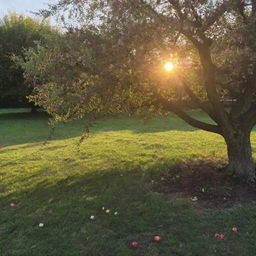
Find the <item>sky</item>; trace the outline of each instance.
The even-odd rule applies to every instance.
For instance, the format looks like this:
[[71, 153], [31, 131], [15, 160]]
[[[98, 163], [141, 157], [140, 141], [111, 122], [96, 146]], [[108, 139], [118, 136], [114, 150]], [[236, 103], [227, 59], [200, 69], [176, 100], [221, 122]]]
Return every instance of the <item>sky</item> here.
[[46, 8], [48, 3], [55, 3], [58, 1], [56, 0], [0, 0], [0, 18], [9, 13], [7, 12], [10, 11], [14, 11], [19, 14], [23, 14], [25, 15], [32, 16], [34, 15], [29, 12], [33, 11], [36, 11], [43, 8]]

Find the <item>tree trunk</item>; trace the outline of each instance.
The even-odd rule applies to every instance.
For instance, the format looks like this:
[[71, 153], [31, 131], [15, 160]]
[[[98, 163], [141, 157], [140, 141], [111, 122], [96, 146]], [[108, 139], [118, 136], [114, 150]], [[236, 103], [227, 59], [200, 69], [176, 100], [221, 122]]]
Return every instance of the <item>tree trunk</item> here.
[[227, 145], [228, 157], [229, 163], [227, 167], [227, 170], [236, 176], [245, 180], [249, 182], [255, 182], [256, 175], [255, 171], [255, 167], [252, 156], [252, 152], [250, 138], [250, 132], [238, 131], [236, 135], [231, 138], [225, 138]]
[[37, 107], [33, 105], [31, 107], [31, 113], [33, 114], [37, 113]]

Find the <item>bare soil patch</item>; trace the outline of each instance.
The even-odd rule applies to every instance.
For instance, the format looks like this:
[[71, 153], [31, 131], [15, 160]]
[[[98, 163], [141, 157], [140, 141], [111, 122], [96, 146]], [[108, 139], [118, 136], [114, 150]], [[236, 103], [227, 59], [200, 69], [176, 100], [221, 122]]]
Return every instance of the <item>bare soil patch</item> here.
[[177, 195], [188, 198], [198, 206], [206, 210], [222, 210], [220, 209], [231, 207], [237, 204], [242, 204], [252, 202], [256, 202], [256, 186], [249, 185], [224, 173], [221, 168], [224, 166], [224, 162], [204, 161], [198, 161], [194, 162], [190, 161], [177, 165], [173, 166], [162, 175], [156, 179], [155, 178], [153, 189], [157, 192], [166, 194], [170, 196]]

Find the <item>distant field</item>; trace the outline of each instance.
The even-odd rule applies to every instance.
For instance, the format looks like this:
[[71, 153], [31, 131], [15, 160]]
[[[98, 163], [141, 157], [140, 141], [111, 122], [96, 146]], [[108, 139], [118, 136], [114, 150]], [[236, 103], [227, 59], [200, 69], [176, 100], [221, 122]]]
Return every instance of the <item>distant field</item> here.
[[[153, 117], [146, 119], [137, 117], [131, 118], [123, 116], [101, 119], [92, 127], [90, 137], [78, 149], [77, 145], [85, 125], [82, 120], [58, 126], [51, 141], [44, 143], [49, 133], [46, 114], [31, 115], [26, 109], [18, 110], [8, 110], [0, 109], [0, 244], [0, 256], [131, 256], [135, 255], [148, 256], [209, 256], [213, 255], [234, 256], [256, 256], [256, 205], [251, 203], [208, 214], [202, 213], [196, 209], [191, 201], [185, 198], [171, 199], [152, 191], [152, 179], [163, 174], [172, 165], [188, 160], [196, 160], [208, 159], [213, 160], [226, 159], [226, 150], [223, 137], [192, 128], [173, 115], [166, 117]], [[153, 235], [159, 235], [163, 238], [160, 244], [151, 241]], [[132, 240], [137, 240], [140, 246], [136, 249], [128, 248]], [[213, 237], [215, 233], [226, 233], [225, 239], [220, 240]], [[200, 120], [207, 120], [206, 116], [198, 112], [192, 112]], [[252, 135], [254, 154], [256, 146], [256, 135], [255, 130]], [[240, 231], [236, 233], [229, 231], [232, 226], [237, 226]], [[102, 206], [111, 210], [108, 215], [102, 211]], [[44, 227], [38, 227], [39, 223], [44, 223]], [[15, 207], [10, 207], [9, 203], [14, 203]], [[89, 219], [93, 214], [94, 220]], [[112, 214], [117, 211], [117, 215]]]

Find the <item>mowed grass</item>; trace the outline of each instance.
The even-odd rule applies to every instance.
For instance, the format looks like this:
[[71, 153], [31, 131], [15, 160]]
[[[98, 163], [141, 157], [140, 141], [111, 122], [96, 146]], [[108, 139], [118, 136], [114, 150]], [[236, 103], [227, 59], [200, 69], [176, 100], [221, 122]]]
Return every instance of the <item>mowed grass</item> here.
[[[43, 144], [49, 133], [47, 118], [44, 114], [32, 115], [25, 110], [19, 111], [0, 110], [0, 193], [0, 256], [158, 256], [209, 256], [214, 255], [251, 256], [256, 255], [256, 204], [237, 205], [232, 208], [207, 214], [198, 210], [189, 198], [168, 197], [152, 191], [152, 179], [159, 177], [173, 164], [189, 160], [200, 160], [204, 159], [217, 160], [226, 158], [226, 148], [221, 136], [194, 129], [173, 115], [166, 117], [153, 117], [149, 119], [122, 117], [100, 119], [92, 128], [90, 136], [78, 149], [77, 144], [84, 129], [84, 121], [78, 121], [58, 126], [52, 139], [45, 145]], [[152, 242], [152, 236], [159, 235], [163, 240], [159, 243]], [[222, 240], [214, 238], [215, 233], [224, 233], [226, 237]], [[194, 115], [203, 120], [207, 120], [207, 116], [195, 111]], [[132, 250], [129, 246], [132, 241], [138, 241], [138, 248]], [[253, 131], [252, 140], [255, 148], [256, 135]], [[233, 226], [239, 228], [237, 233], [230, 231]], [[109, 215], [103, 211], [102, 207], [110, 210]], [[10, 207], [9, 203], [15, 203], [15, 207]], [[43, 223], [44, 227], [39, 228], [39, 223]], [[93, 214], [94, 220], [89, 219]]]

